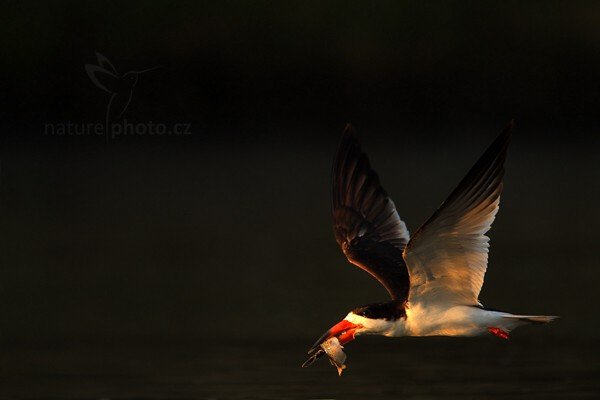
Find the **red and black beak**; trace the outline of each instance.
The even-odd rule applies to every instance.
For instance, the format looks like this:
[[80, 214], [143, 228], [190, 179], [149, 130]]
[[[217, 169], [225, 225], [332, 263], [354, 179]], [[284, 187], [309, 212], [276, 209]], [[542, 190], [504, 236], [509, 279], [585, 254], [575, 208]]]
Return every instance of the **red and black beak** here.
[[308, 360], [301, 367], [306, 367], [310, 365], [325, 353], [323, 349], [319, 346], [325, 341], [333, 337], [337, 337], [341, 346], [355, 339], [356, 330], [362, 326], [354, 324], [346, 320], [342, 320], [327, 331], [318, 339], [308, 352], [310, 356]]

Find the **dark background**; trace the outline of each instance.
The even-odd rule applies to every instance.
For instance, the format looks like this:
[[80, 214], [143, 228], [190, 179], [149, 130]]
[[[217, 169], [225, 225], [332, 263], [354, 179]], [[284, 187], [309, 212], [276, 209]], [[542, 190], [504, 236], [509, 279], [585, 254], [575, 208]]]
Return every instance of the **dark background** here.
[[[23, 343], [228, 341], [298, 339], [308, 344], [355, 306], [386, 299], [386, 293], [368, 275], [346, 263], [332, 236], [329, 204], [330, 164], [344, 125], [351, 121], [411, 232], [430, 215], [509, 120], [515, 118], [515, 133], [509, 154], [502, 207], [491, 233], [490, 265], [482, 293], [484, 305], [520, 313], [558, 314], [564, 318], [548, 327], [521, 328], [514, 337], [596, 339], [599, 334], [599, 200], [600, 2], [286, 2], [41, 2], [32, 4], [4, 1], [0, 18], [1, 77], [0, 268], [0, 339], [6, 344]], [[106, 56], [120, 73], [160, 66], [141, 76], [124, 117], [132, 123], [190, 124], [190, 135], [136, 135], [115, 137], [49, 134], [46, 126], [64, 123], [103, 123], [109, 95], [92, 84], [83, 65], [96, 63], [96, 51]]]

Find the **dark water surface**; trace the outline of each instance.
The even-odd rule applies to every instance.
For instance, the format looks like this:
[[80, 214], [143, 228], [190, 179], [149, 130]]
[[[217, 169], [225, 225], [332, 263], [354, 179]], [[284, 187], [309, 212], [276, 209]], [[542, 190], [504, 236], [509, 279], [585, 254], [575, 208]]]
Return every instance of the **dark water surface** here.
[[300, 368], [306, 347], [305, 342], [273, 343], [216, 344], [206, 343], [168, 345], [97, 345], [13, 346], [2, 351], [1, 399], [236, 399], [253, 398], [326, 399], [369, 398], [426, 399], [449, 398], [480, 399], [594, 399], [600, 397], [600, 367], [597, 356], [598, 341], [576, 342], [544, 338], [538, 341], [533, 338], [516, 338], [506, 343], [495, 338], [465, 339], [428, 338], [424, 339], [405, 338], [401, 339], [365, 338], [348, 346], [348, 368], [341, 378], [324, 359], [307, 369]]

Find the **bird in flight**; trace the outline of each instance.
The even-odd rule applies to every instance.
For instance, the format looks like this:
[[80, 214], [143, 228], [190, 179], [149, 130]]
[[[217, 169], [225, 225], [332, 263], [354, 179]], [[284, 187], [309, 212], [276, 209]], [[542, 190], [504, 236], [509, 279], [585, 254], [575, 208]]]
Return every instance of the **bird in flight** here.
[[346, 127], [333, 164], [332, 206], [335, 238], [349, 262], [366, 271], [384, 286], [391, 297], [390, 301], [358, 307], [349, 312], [344, 319], [328, 330], [309, 350], [309, 358], [302, 366], [307, 366], [325, 354], [341, 375], [346, 357], [342, 350], [343, 346], [360, 335], [379, 335], [391, 337], [412, 336], [475, 336], [489, 334], [508, 340], [510, 331], [521, 325], [549, 323], [557, 316], [521, 315], [487, 309], [478, 300], [487, 267], [489, 239], [486, 235], [497, 213], [503, 185], [504, 164], [513, 126], [512, 121], [500, 134], [436, 211], [411, 237], [392, 200], [382, 186], [366, 155], [362, 150], [351, 125]]

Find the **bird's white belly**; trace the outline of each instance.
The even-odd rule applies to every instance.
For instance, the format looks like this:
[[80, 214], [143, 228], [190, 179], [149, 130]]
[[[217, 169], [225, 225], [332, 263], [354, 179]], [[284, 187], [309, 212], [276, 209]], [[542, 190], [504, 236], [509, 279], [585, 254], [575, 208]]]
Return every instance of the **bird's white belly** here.
[[406, 309], [407, 317], [402, 326], [399, 326], [392, 336], [476, 336], [486, 333], [488, 327], [497, 326], [497, 323], [500, 319], [500, 313], [484, 310], [478, 307], [464, 306], [455, 306], [451, 307], [437, 306], [424, 306], [420, 304], [415, 304]]

